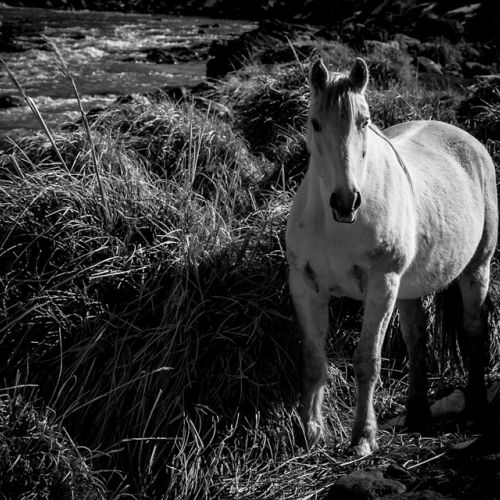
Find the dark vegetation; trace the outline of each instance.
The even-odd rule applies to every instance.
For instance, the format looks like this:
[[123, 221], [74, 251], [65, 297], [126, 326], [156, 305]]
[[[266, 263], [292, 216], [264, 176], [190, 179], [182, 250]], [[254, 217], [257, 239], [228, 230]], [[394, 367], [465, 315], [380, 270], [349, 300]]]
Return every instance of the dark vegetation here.
[[[0, 401], [0, 491], [8, 498], [291, 498], [326, 498], [337, 477], [357, 467], [405, 467], [409, 489], [430, 489], [459, 498], [496, 498], [495, 465], [481, 454], [452, 455], [449, 448], [472, 435], [465, 415], [443, 419], [421, 435], [381, 431], [381, 453], [355, 464], [344, 454], [355, 398], [350, 360], [360, 321], [359, 304], [345, 300], [335, 300], [329, 351], [332, 360], [325, 413], [330, 434], [328, 445], [307, 454], [294, 443], [296, 389], [300, 369], [298, 332], [287, 290], [284, 232], [290, 202], [307, 165], [304, 130], [308, 101], [307, 74], [310, 63], [320, 53], [334, 70], [348, 70], [357, 54], [369, 61], [372, 79], [369, 97], [373, 121], [382, 128], [410, 119], [439, 119], [462, 126], [483, 140], [499, 165], [500, 157], [498, 75], [467, 80], [466, 63], [476, 62], [491, 74], [496, 71], [495, 44], [477, 44], [461, 35], [459, 40], [429, 35], [414, 43], [407, 35], [391, 46], [394, 34], [382, 41], [353, 23], [353, 30], [322, 29], [267, 23], [231, 44], [214, 46], [209, 70], [212, 82], [187, 93], [157, 91], [124, 99], [109, 109], [89, 115], [90, 137], [82, 123], [69, 124], [54, 133], [53, 143], [41, 134], [2, 145], [0, 179], [0, 376], [4, 387]], [[384, 347], [384, 368], [376, 406], [382, 420], [402, 411], [408, 366], [394, 317]], [[436, 338], [428, 346], [434, 399], [445, 395], [464, 379], [444, 358]], [[492, 319], [491, 388], [498, 371], [498, 324]], [[491, 296], [494, 307], [500, 305], [498, 264], [495, 260]], [[425, 74], [416, 58], [431, 56], [441, 71]], [[491, 409], [498, 420], [498, 398], [492, 397]], [[472, 19], [460, 18], [464, 29]]]

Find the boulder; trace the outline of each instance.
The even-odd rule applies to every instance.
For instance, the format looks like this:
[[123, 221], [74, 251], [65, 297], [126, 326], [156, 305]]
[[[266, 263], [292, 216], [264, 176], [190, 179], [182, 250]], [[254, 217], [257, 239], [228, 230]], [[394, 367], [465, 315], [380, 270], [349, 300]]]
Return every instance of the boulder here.
[[400, 494], [406, 492], [406, 486], [400, 482], [395, 480], [386, 478], [381, 470], [377, 469], [367, 469], [353, 472], [338, 479], [330, 491], [328, 498], [332, 500], [336, 499], [351, 500], [367, 500], [379, 498], [389, 494]]
[[408, 487], [412, 487], [418, 484], [420, 480], [418, 476], [410, 470], [407, 469], [395, 463], [388, 465], [384, 473], [385, 476], [391, 479], [399, 481], [406, 485]]
[[391, 494], [383, 496], [380, 500], [455, 500], [454, 498], [447, 496], [446, 497], [436, 492], [429, 490], [423, 490], [421, 491], [409, 492], [401, 494]]
[[229, 72], [239, 69], [244, 65], [246, 61], [254, 59], [260, 61], [263, 53], [267, 53], [266, 57], [271, 60], [270, 51], [281, 52], [285, 54], [291, 43], [301, 37], [307, 38], [313, 35], [310, 27], [286, 23], [274, 20], [261, 22], [255, 30], [245, 33], [238, 38], [222, 42], [215, 40], [210, 47], [208, 54], [210, 58], [207, 63], [207, 78], [212, 79], [220, 79]]
[[445, 397], [438, 400], [431, 405], [430, 410], [431, 414], [433, 418], [440, 418], [452, 414], [458, 414], [464, 411], [466, 403], [465, 394], [459, 389], [455, 389], [452, 393]]
[[365, 48], [368, 53], [375, 55], [379, 57], [393, 57], [395, 54], [400, 52], [400, 47], [399, 42], [395, 40], [388, 42], [383, 42], [375, 40], [365, 40]]
[[419, 71], [427, 73], [436, 74], [442, 75], [443, 73], [440, 66], [429, 58], [424, 56], [417, 56], [412, 62], [416, 67]]
[[443, 67], [454, 65], [458, 65], [462, 60], [462, 56], [461, 51], [458, 45], [454, 45], [446, 42], [425, 42], [419, 45], [416, 51], [416, 56], [422, 56], [427, 57]]
[[425, 39], [428, 39], [436, 37], [441, 37], [449, 40], [452, 42], [458, 42], [462, 37], [464, 33], [464, 25], [456, 19], [439, 16], [435, 14], [428, 14], [430, 15], [422, 16], [417, 22], [415, 28], [415, 33], [417, 33]]
[[399, 45], [400, 49], [407, 52], [412, 55], [416, 55], [420, 46], [422, 45], [422, 42], [418, 39], [402, 33], [398, 33], [394, 35], [394, 39]]
[[174, 64], [177, 62], [174, 56], [167, 51], [163, 49], [153, 48], [148, 50], [146, 55], [146, 59], [157, 64]]
[[24, 100], [16, 96], [5, 94], [2, 95], [0, 95], [0, 109], [4, 109], [8, 108], [17, 107], [24, 105]]
[[462, 66], [463, 73], [465, 78], [471, 78], [476, 76], [485, 75], [491, 75], [496, 73], [496, 68], [492, 66], [484, 64], [474, 61], [465, 61]]

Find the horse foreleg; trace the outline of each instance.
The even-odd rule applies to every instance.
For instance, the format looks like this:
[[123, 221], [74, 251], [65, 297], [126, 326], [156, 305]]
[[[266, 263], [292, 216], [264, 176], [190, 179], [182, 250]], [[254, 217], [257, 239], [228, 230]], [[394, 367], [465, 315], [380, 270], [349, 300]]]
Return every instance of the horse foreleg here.
[[317, 292], [306, 283], [302, 273], [291, 269], [289, 279], [291, 293], [301, 329], [302, 335], [303, 368], [302, 379], [302, 388], [300, 406], [300, 414], [304, 429], [305, 437], [308, 445], [313, 446], [323, 439], [324, 432], [322, 415], [321, 410], [323, 399], [324, 386], [326, 382], [327, 364], [325, 349], [325, 339], [328, 329], [328, 297]]
[[467, 407], [476, 420], [481, 421], [485, 419], [487, 402], [485, 380], [485, 371], [489, 354], [489, 340], [487, 320], [486, 299], [488, 290], [490, 270], [489, 263], [473, 270], [467, 270], [460, 276], [458, 281], [461, 291], [463, 306], [464, 336], [463, 342], [467, 352], [468, 382]]
[[354, 369], [358, 388], [356, 414], [352, 434], [351, 446], [357, 455], [364, 456], [377, 449], [376, 437], [377, 425], [373, 402], [374, 389], [380, 373], [381, 357], [381, 348], [384, 336], [394, 307], [399, 285], [399, 276], [393, 273], [368, 278], [364, 307], [364, 314], [360, 339], [353, 358]]
[[430, 419], [430, 412], [427, 394], [426, 336], [425, 314], [421, 298], [409, 300], [398, 300], [397, 305], [399, 313], [402, 334], [408, 350], [409, 358], [409, 385], [407, 403], [407, 413], [405, 421], [405, 425], [409, 428], [417, 428]]

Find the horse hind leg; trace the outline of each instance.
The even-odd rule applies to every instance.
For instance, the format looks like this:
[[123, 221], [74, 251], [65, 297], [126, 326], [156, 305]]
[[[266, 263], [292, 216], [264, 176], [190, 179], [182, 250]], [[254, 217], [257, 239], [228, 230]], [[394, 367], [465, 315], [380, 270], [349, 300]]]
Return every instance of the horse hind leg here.
[[485, 380], [485, 372], [489, 356], [489, 344], [487, 295], [488, 291], [490, 274], [490, 264], [489, 259], [486, 263], [473, 269], [469, 266], [458, 279], [463, 305], [463, 332], [459, 332], [461, 336], [460, 343], [468, 370], [467, 408], [472, 417], [479, 423], [485, 423], [487, 402]]
[[422, 298], [407, 300], [398, 300], [397, 305], [403, 338], [407, 347], [409, 358], [409, 386], [406, 406], [407, 410], [405, 422], [405, 426], [410, 429], [417, 429], [430, 420], [430, 412], [427, 394], [427, 386], [426, 341], [427, 339], [424, 308]]

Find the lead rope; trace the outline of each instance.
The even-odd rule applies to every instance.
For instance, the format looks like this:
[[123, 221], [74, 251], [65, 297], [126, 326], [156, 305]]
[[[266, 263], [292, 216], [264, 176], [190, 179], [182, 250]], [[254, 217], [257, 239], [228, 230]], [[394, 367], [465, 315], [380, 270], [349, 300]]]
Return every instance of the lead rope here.
[[370, 123], [369, 128], [381, 138], [388, 143], [391, 148], [395, 154], [408, 180], [413, 196], [415, 196], [415, 192], [413, 187], [413, 183], [408, 170], [403, 160], [398, 152], [390, 140], [376, 127]]

